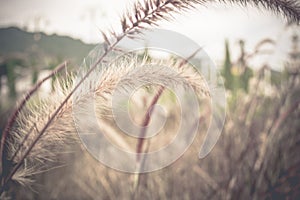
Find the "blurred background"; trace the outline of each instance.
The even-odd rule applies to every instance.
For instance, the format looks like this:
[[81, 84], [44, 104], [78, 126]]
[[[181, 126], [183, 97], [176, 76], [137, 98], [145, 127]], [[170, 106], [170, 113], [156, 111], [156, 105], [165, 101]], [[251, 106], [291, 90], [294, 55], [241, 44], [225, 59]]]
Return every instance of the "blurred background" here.
[[[204, 159], [200, 160], [196, 156], [201, 139], [195, 142], [187, 153], [171, 167], [154, 173], [142, 175], [140, 188], [134, 196], [131, 190], [126, 187], [132, 183], [132, 176], [106, 168], [81, 151], [73, 157], [63, 158], [70, 161], [70, 166], [57, 171], [38, 176], [38, 186], [33, 189], [16, 187], [13, 197], [18, 198], [25, 193], [24, 198], [31, 199], [122, 199], [134, 198], [159, 199], [250, 199], [254, 198], [269, 199], [296, 199], [300, 197], [300, 158], [298, 154], [300, 139], [299, 111], [300, 77], [300, 27], [287, 23], [284, 18], [271, 12], [253, 7], [244, 8], [232, 5], [211, 4], [181, 15], [175, 15], [176, 20], [171, 22], [162, 22], [160, 27], [181, 33], [197, 42], [216, 64], [223, 78], [227, 95], [227, 115], [223, 133], [212, 153]], [[82, 63], [83, 59], [95, 46], [103, 41], [100, 30], [104, 30], [110, 27], [119, 27], [119, 17], [125, 8], [130, 6], [131, 0], [89, 0], [84, 1], [76, 0], [29, 0], [25, 1], [15, 0], [0, 0], [0, 132], [2, 132], [9, 115], [20, 98], [39, 80], [44, 77], [59, 64], [66, 60], [70, 61], [69, 68], [76, 69]], [[53, 91], [54, 78], [43, 85], [38, 94], [46, 95]], [[82, 170], [82, 159], [87, 163], [93, 163], [89, 169]], [[65, 172], [65, 179], [59, 177]], [[73, 174], [66, 173], [70, 168]], [[75, 180], [74, 173], [78, 176]]]

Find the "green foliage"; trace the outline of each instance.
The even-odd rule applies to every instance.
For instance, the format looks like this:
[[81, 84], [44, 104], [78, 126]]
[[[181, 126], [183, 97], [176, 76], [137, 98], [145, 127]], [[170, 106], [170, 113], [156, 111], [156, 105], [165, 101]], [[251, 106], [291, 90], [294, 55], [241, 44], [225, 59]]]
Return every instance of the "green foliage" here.
[[38, 75], [39, 73], [37, 69], [33, 69], [32, 76], [32, 82], [33, 86], [37, 81], [38, 79]]
[[234, 78], [231, 72], [232, 65], [231, 60], [230, 52], [229, 48], [229, 44], [227, 40], [225, 42], [225, 59], [223, 67], [222, 74], [225, 80], [225, 82], [224, 84], [226, 89], [231, 90], [233, 90], [234, 86]]
[[241, 89], [246, 92], [248, 92], [249, 82], [251, 78], [253, 75], [253, 70], [246, 65], [244, 49], [243, 42], [239, 43], [241, 44], [241, 55], [239, 61], [234, 65], [232, 64], [230, 51], [228, 42], [226, 39], [225, 44], [225, 58], [223, 66], [221, 73], [224, 78], [225, 82], [225, 85], [224, 83], [226, 89], [231, 91], [232, 93], [236, 95], [237, 91]]
[[16, 80], [14, 69], [14, 65], [12, 63], [8, 63], [6, 66], [7, 72], [7, 80], [9, 89], [10, 97], [15, 98], [16, 96], [15, 80]]

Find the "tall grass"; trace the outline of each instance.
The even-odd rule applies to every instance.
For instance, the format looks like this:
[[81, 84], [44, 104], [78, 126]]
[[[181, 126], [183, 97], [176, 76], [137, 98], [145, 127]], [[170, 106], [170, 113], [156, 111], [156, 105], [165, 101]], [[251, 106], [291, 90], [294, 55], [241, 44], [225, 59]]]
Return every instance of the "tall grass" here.
[[[93, 63], [88, 63], [87, 69], [81, 75], [81, 79], [77, 82], [74, 81], [76, 75], [68, 75], [66, 79], [62, 81], [62, 84], [57, 84], [57, 88], [53, 94], [47, 99], [32, 100], [34, 89], [12, 116], [5, 131], [2, 135], [1, 146], [2, 163], [0, 168], [1, 172], [1, 193], [9, 189], [11, 181], [15, 181], [25, 185], [31, 182], [31, 176], [56, 166], [48, 163], [55, 163], [56, 159], [60, 153], [70, 149], [66, 145], [74, 146], [74, 141], [77, 141], [76, 131], [72, 117], [72, 103], [77, 100], [72, 99], [75, 92], [80, 88], [85, 88], [84, 94], [90, 94], [95, 93], [104, 100], [108, 97], [105, 95], [114, 89], [118, 80], [133, 69], [138, 69], [136, 76], [124, 83], [130, 85], [131, 81], [143, 78], [146, 83], [147, 79], [159, 78], [162, 83], [167, 82], [172, 82], [175, 84], [182, 84], [177, 77], [162, 71], [144, 71], [138, 67], [142, 64], [137, 62], [136, 58], [129, 61], [124, 60], [116, 66], [106, 66], [105, 59], [113, 52], [120, 41], [127, 36], [134, 38], [146, 28], [159, 25], [159, 21], [164, 20], [171, 20], [174, 14], [189, 10], [195, 8], [197, 4], [204, 5], [215, 1], [201, 0], [147, 0], [134, 3], [132, 9], [126, 11], [120, 21], [120, 30], [112, 30], [104, 31], [102, 35], [105, 41], [105, 49]], [[290, 21], [299, 24], [300, 18], [300, 6], [298, 1], [273, 0], [275, 1], [264, 0], [238, 1], [232, 0], [216, 2], [235, 3], [242, 5], [253, 4], [257, 6], [269, 9], [282, 14]], [[180, 72], [188, 82], [191, 85], [200, 93], [208, 94], [207, 89], [202, 84], [201, 79], [188, 78], [190, 74], [184, 74], [188, 71], [180, 65], [173, 64], [172, 67]], [[268, 148], [270, 144], [268, 142], [263, 145], [261, 152], [255, 164], [255, 169], [260, 173], [265, 172], [264, 159]], [[275, 125], [268, 129], [272, 138], [281, 125], [289, 115], [281, 116], [275, 124]], [[210, 181], [210, 186], [214, 188], [221, 188], [221, 191], [228, 191], [228, 189], [213, 181]], [[233, 190], [239, 177], [237, 177], [229, 180], [228, 185], [229, 189]], [[255, 183], [249, 194], [254, 195], [258, 185], [264, 181], [260, 179], [254, 181]], [[110, 197], [114, 196], [112, 189], [107, 183], [102, 183]], [[161, 88], [150, 104], [155, 104], [163, 92], [163, 88]], [[141, 139], [137, 146], [136, 151], [139, 152], [142, 150], [143, 141]], [[95, 70], [99, 65], [104, 66], [102, 73], [97, 73]], [[150, 117], [144, 117], [143, 125], [147, 125], [150, 119]], [[98, 82], [93, 82], [92, 76], [101, 78]], [[199, 168], [195, 169], [205, 177], [210, 177], [203, 174]], [[85, 187], [81, 182], [79, 187]], [[160, 191], [163, 193], [168, 191]]]

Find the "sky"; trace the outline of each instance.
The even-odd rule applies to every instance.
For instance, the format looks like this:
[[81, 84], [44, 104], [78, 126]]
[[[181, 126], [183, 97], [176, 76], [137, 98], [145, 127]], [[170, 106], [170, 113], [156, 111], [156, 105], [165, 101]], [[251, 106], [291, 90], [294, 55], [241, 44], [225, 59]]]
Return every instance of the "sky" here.
[[[291, 33], [296, 31], [286, 28], [286, 22], [284, 18], [266, 10], [251, 7], [243, 8], [238, 6], [219, 4], [211, 4], [205, 7], [201, 6], [190, 12], [175, 16], [176, 20], [171, 22], [162, 22], [160, 28], [167, 29], [178, 32], [190, 38], [199, 44], [215, 62], [220, 62], [224, 56], [224, 40], [228, 39], [233, 50], [233, 57], [238, 56], [238, 40], [242, 39], [246, 41], [246, 50], [251, 51], [258, 42], [266, 38], [270, 38], [278, 41], [274, 53], [272, 57], [262, 58], [266, 60], [260, 63], [271, 60], [275, 68], [282, 63], [291, 45], [289, 41]], [[123, 12], [125, 8], [129, 7], [134, 0], [30, 0], [0, 0], [0, 27], [15, 26], [25, 28], [30, 31], [42, 31], [50, 34], [55, 33], [61, 35], [67, 35], [84, 41], [88, 43], [98, 43], [103, 41], [99, 30], [105, 30], [109, 27], [114, 27], [119, 26], [119, 17]], [[298, 28], [295, 30], [300, 33]]]

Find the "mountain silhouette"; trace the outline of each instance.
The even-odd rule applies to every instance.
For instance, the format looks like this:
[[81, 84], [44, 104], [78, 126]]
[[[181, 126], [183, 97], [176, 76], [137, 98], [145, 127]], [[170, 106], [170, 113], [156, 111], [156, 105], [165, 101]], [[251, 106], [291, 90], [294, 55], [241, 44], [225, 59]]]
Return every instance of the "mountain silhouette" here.
[[79, 40], [66, 36], [60, 36], [55, 34], [51, 35], [48, 35], [44, 33], [34, 33], [25, 31], [15, 27], [10, 27], [8, 28], [0, 28], [0, 55], [21, 54], [25, 53], [34, 49], [39, 52], [51, 57], [58, 57], [62, 59], [74, 59], [80, 63], [83, 59], [83, 58], [87, 56], [88, 52], [92, 50], [96, 46], [92, 44], [87, 44]]

